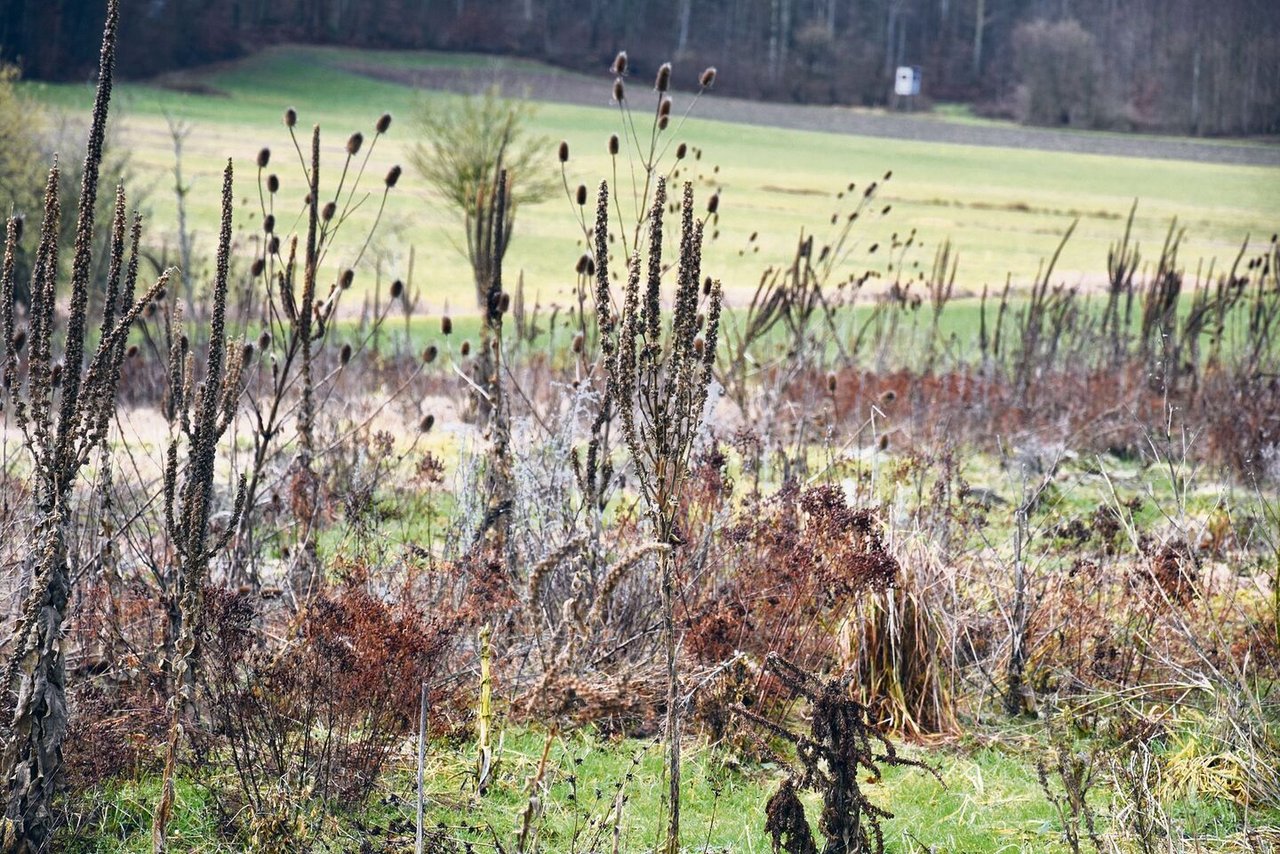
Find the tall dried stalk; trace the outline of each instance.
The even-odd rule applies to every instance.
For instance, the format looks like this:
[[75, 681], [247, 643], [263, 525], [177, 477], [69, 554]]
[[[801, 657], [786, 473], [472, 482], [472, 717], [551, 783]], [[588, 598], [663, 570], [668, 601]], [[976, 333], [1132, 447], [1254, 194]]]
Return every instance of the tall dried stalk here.
[[[104, 31], [97, 89], [88, 141], [78, 213], [62, 359], [55, 358], [60, 209], [57, 165], [51, 169], [46, 187], [44, 215], [32, 275], [25, 348], [18, 346], [14, 304], [14, 259], [21, 231], [15, 219], [8, 224], [0, 304], [0, 335], [5, 345], [4, 382], [8, 403], [32, 460], [34, 529], [21, 584], [26, 593], [4, 674], [5, 710], [3, 754], [0, 759], [7, 803], [0, 835], [0, 851], [46, 851], [54, 826], [52, 803], [61, 771], [68, 716], [62, 630], [71, 592], [72, 577], [67, 557], [72, 524], [71, 497], [76, 477], [107, 435], [130, 327], [168, 282], [167, 272], [141, 298], [133, 302], [139, 229], [136, 218], [132, 234], [133, 259], [125, 271], [125, 197], [119, 190], [113, 223], [106, 299], [96, 351], [86, 359], [94, 213], [111, 90], [119, 12], [119, 0], [110, 0]], [[19, 369], [25, 353], [25, 377]]]
[[[679, 848], [680, 762], [680, 695], [675, 620], [675, 548], [682, 544], [675, 530], [679, 499], [689, 468], [689, 458], [701, 425], [713, 369], [723, 296], [718, 282], [700, 283], [703, 222], [694, 217], [692, 184], [684, 184], [676, 291], [670, 327], [664, 334], [661, 299], [663, 216], [667, 204], [665, 178], [658, 179], [649, 215], [647, 273], [642, 290], [640, 252], [632, 253], [620, 316], [612, 316], [607, 249], [608, 231], [608, 184], [602, 182], [599, 193], [596, 226], [597, 313], [608, 380], [608, 395], [617, 412], [657, 542], [674, 548], [658, 552], [666, 660], [667, 692], [665, 765], [668, 778], [668, 822], [663, 852], [674, 854]], [[706, 319], [698, 309], [706, 301]]]

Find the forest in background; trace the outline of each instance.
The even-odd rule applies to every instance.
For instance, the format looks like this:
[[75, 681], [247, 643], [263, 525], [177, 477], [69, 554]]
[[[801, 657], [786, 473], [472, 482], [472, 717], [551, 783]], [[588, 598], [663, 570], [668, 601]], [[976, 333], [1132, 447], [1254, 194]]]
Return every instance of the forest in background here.
[[[241, 55], [267, 44], [292, 41], [380, 48], [462, 50], [528, 56], [579, 69], [605, 69], [618, 49], [639, 56], [671, 56], [692, 66], [717, 65], [730, 94], [791, 101], [872, 106], [890, 104], [894, 67], [913, 64], [923, 69], [923, 101], [955, 101], [973, 104], [980, 114], [1039, 124], [1212, 135], [1280, 133], [1280, 19], [1271, 0], [1231, 0], [1210, 4], [1188, 0], [639, 0], [275, 0], [230, 0], [125, 0], [122, 38], [127, 48], [120, 56], [122, 74], [138, 77]], [[0, 7], [0, 60], [18, 64], [29, 79], [90, 79], [97, 61], [99, 0], [6, 0]]]

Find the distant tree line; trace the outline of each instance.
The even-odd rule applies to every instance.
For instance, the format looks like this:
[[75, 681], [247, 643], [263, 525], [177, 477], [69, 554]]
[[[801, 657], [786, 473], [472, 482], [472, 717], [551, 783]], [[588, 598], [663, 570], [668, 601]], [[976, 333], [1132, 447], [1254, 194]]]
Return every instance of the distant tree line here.
[[[1273, 0], [868, 0], [216, 0], [124, 0], [121, 69], [134, 77], [235, 56], [265, 44], [288, 41], [389, 48], [423, 48], [514, 53], [577, 68], [603, 69], [618, 49], [628, 49], [635, 61], [686, 60], [690, 69], [717, 64], [724, 89], [737, 94], [811, 103], [889, 104], [894, 67], [901, 64], [923, 67], [925, 97], [976, 103], [984, 110], [1036, 123], [1216, 134], [1280, 132], [1280, 18]], [[50, 79], [86, 78], [95, 65], [102, 0], [5, 0], [0, 6], [0, 58], [19, 63], [27, 76]]]

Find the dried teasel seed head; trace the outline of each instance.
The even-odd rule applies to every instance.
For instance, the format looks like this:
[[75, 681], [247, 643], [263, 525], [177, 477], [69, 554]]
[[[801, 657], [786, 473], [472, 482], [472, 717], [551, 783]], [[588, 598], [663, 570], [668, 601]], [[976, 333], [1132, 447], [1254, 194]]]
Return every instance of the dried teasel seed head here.
[[269, 234], [273, 232], [276, 222], [274, 214], [268, 214], [263, 221], [263, 231]]
[[419, 426], [420, 432], [425, 433], [430, 431], [434, 425], [435, 421], [435, 418], [433, 414], [426, 414], [421, 420]]
[[339, 361], [341, 366], [346, 366], [350, 361], [353, 354], [353, 350], [350, 343], [344, 343], [340, 351]]
[[614, 156], [618, 155], [620, 148], [620, 139], [617, 133], [610, 135], [608, 143], [608, 148], [610, 155]]
[[625, 87], [622, 78], [618, 78], [614, 80], [612, 92], [613, 100], [619, 104], [623, 102], [625, 98]]
[[686, 156], [687, 152], [687, 146], [685, 143], [681, 143], [676, 147], [675, 155], [677, 159], [682, 159]]
[[498, 309], [500, 313], [505, 313], [509, 310], [511, 301], [509, 293], [505, 292], [502, 292], [499, 297], [498, 304]]
[[671, 113], [673, 105], [672, 99], [668, 96], [664, 96], [661, 101], [659, 107], [659, 116], [662, 117], [669, 116]]
[[269, 193], [272, 194], [278, 192], [280, 186], [279, 177], [274, 173], [268, 176], [266, 185]]
[[296, 110], [291, 107], [284, 112], [284, 123], [287, 127], [292, 128], [296, 125], [298, 116]]
[[344, 290], [349, 289], [353, 283], [354, 279], [354, 270], [347, 268], [341, 274], [339, 280], [339, 287]]
[[378, 134], [382, 134], [387, 132], [392, 122], [392, 117], [390, 113], [384, 113], [377, 121], [375, 125], [375, 129]]
[[242, 344], [241, 355], [242, 364], [247, 364], [253, 361], [256, 350], [254, 344], [250, 342]]
[[465, 357], [469, 355], [471, 349], [471, 345], [469, 341], [463, 341], [460, 347], [460, 352], [461, 356]]
[[626, 73], [628, 66], [628, 57], [626, 51], [619, 51], [614, 60], [612, 66], [612, 72], [616, 76], [620, 76]]
[[257, 158], [257, 165], [259, 169], [263, 169], [269, 164], [271, 153], [269, 148], [263, 146], [258, 153]]
[[580, 184], [577, 189], [576, 194], [576, 200], [579, 206], [585, 206], [588, 198], [588, 192], [585, 184]]
[[718, 210], [720, 198], [719, 193], [714, 193], [708, 201], [707, 208], [708, 214], [716, 214]]
[[326, 222], [331, 220], [336, 213], [336, 202], [330, 201], [324, 205], [321, 211], [321, 218]]
[[361, 148], [363, 143], [363, 134], [359, 132], [354, 132], [348, 139], [346, 145], [346, 149], [349, 155], [353, 156], [357, 154]]
[[661, 115], [658, 120], [657, 124], [660, 131], [666, 130], [669, 124], [669, 115]]
[[402, 168], [398, 164], [391, 167], [391, 168], [386, 175], [384, 182], [387, 188], [394, 188], [396, 185], [402, 173]]
[[268, 350], [271, 344], [272, 338], [269, 332], [264, 331], [260, 335], [258, 341], [258, 349], [264, 352]]
[[826, 381], [828, 392], [834, 394], [837, 388], [838, 381], [837, 376], [834, 372], [830, 372], [827, 376]]
[[702, 73], [699, 78], [699, 84], [701, 88], [705, 89], [713, 86], [717, 75], [717, 69], [713, 66], [708, 66]]
[[446, 315], [441, 318], [441, 328], [442, 334], [447, 336], [451, 334], [453, 329], [453, 325], [451, 317]]
[[269, 254], [274, 255], [278, 254], [280, 246], [280, 240], [278, 236], [273, 235], [268, 242], [268, 250]]
[[584, 334], [580, 331], [574, 335], [572, 342], [572, 352], [576, 354], [582, 353], [584, 346]]
[[589, 254], [584, 253], [578, 260], [576, 267], [576, 272], [580, 275], [587, 274], [588, 266], [591, 262], [591, 258]]
[[671, 64], [668, 62], [662, 64], [657, 73], [655, 83], [655, 89], [659, 92], [666, 92], [669, 88], [672, 69]]
[[257, 278], [265, 271], [265, 260], [261, 258], [256, 258], [251, 265], [250, 272], [252, 277]]
[[137, 357], [140, 351], [139, 345], [135, 344], [131, 344], [126, 351], [126, 358], [132, 359]]
[[390, 298], [393, 300], [400, 298], [404, 292], [404, 284], [402, 280], [396, 279], [392, 284], [390, 288]]
[[435, 361], [438, 355], [438, 349], [436, 345], [432, 344], [427, 346], [422, 353], [422, 359], [424, 363], [429, 364]]
[[558, 150], [558, 158], [560, 163], [566, 163], [569, 158], [569, 147], [567, 141], [562, 140], [559, 145]]

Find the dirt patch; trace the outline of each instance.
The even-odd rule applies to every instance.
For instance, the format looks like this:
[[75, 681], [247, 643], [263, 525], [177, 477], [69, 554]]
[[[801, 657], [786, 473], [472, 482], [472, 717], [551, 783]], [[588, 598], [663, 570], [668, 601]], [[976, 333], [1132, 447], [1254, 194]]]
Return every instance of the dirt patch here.
[[[851, 108], [762, 102], [717, 96], [701, 99], [696, 110], [699, 118], [755, 125], [914, 141], [1216, 163], [1261, 166], [1280, 166], [1280, 144], [1246, 144], [1198, 139], [1095, 133], [1002, 125], [965, 124], [925, 115], [906, 115]], [[417, 88], [464, 93], [478, 93], [496, 84], [508, 95], [535, 94], [538, 100], [587, 106], [609, 106], [611, 102], [611, 78], [550, 69], [545, 71], [513, 67], [496, 58], [491, 66], [474, 68], [394, 69], [350, 62], [339, 66], [350, 73]], [[632, 83], [636, 91], [648, 91], [644, 84]]]

